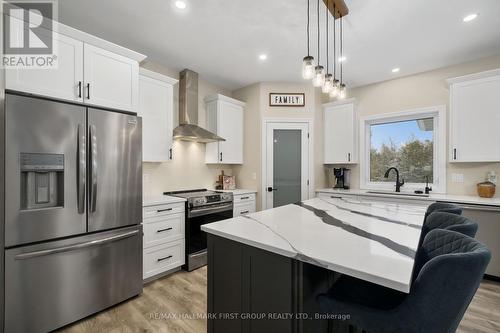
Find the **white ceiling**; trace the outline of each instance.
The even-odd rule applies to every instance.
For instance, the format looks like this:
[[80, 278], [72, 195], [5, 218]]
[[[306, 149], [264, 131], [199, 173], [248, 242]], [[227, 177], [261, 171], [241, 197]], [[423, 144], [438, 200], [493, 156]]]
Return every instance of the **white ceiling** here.
[[[302, 58], [306, 55], [306, 0], [186, 0], [188, 7], [183, 13], [173, 6], [173, 0], [150, 0], [146, 1], [130, 0], [59, 0], [59, 20], [66, 24], [145, 54], [153, 61], [176, 70], [187, 68], [197, 71], [206, 79], [229, 89], [234, 89], [261, 81], [302, 81], [300, 74]], [[358, 86], [425, 71], [492, 55], [500, 52], [500, 0], [346, 0], [350, 10], [344, 24], [344, 47], [347, 58], [344, 67], [344, 78], [349, 86]], [[461, 22], [464, 16], [476, 12], [480, 15], [475, 21], [467, 23]], [[312, 55], [316, 57], [316, 36], [312, 37]], [[269, 55], [265, 62], [257, 59], [262, 52]], [[313, 20], [315, 24], [315, 0], [311, 0]], [[390, 71], [395, 67], [400, 67], [401, 71], [395, 75]], [[317, 33], [314, 23], [311, 32]], [[323, 5], [321, 19], [324, 20]]]

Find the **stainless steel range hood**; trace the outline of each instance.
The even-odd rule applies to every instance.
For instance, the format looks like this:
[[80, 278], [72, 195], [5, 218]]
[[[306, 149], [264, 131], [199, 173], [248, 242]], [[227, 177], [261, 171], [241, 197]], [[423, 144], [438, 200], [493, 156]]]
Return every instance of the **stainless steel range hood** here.
[[173, 134], [173, 138], [179, 140], [200, 142], [204, 143], [220, 141], [226, 141], [217, 135], [198, 126], [198, 73], [187, 69], [180, 72], [179, 91], [179, 126], [174, 129]]

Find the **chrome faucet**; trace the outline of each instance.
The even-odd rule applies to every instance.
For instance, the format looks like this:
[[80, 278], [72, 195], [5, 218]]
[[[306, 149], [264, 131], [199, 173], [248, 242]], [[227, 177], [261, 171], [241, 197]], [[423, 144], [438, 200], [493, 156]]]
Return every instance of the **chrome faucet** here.
[[396, 192], [400, 192], [401, 185], [402, 186], [403, 186], [405, 182], [404, 183], [404, 179], [401, 179], [401, 183], [400, 180], [399, 175], [399, 171], [398, 169], [394, 167], [390, 167], [385, 173], [384, 177], [387, 178], [389, 177], [389, 174], [391, 170], [394, 170], [396, 173]]

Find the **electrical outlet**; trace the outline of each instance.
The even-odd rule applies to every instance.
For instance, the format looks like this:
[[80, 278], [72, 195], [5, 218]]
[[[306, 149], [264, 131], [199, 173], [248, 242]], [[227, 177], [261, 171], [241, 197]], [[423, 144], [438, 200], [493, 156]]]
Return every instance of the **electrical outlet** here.
[[457, 183], [463, 183], [464, 181], [464, 176], [463, 174], [453, 173], [452, 174], [452, 182]]

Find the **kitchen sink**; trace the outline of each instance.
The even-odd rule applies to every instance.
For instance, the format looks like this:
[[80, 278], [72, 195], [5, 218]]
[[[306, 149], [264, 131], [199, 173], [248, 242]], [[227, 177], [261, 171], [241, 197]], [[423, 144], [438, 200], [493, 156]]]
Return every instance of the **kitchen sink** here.
[[372, 194], [393, 195], [394, 196], [402, 196], [421, 197], [429, 197], [429, 195], [427, 194], [420, 194], [400, 192], [382, 191], [368, 191], [365, 193]]

